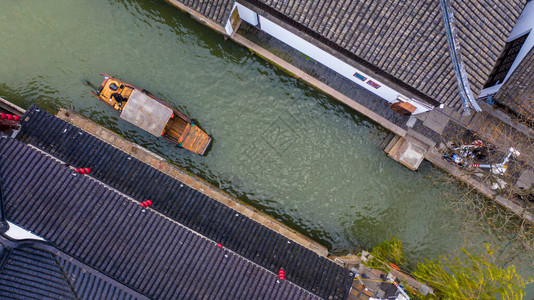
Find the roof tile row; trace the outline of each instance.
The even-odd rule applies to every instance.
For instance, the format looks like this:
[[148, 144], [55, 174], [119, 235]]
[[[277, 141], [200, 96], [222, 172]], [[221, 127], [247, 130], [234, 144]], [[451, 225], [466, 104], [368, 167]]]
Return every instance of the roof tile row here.
[[[21, 125], [21, 131], [17, 137], [22, 141], [36, 146], [75, 167], [90, 167], [93, 171], [90, 175], [108, 185], [141, 202], [148, 199], [153, 201], [151, 208], [219, 243], [274, 273], [283, 267], [286, 272], [286, 279], [322, 297], [336, 299], [342, 299], [347, 296], [353, 277], [352, 273], [331, 261], [267, 228], [226, 206], [193, 189], [85, 132], [32, 106], [27, 112]], [[93, 226], [93, 224], [84, 224], [83, 226]]]
[[534, 74], [534, 49], [533, 47], [523, 60], [503, 85], [495, 97], [498, 102], [512, 110], [522, 118], [530, 122], [534, 122], [534, 77], [531, 75]]
[[[457, 108], [461, 107], [461, 101], [458, 91], [456, 77], [449, 51], [445, 34], [439, 1], [416, 0], [412, 1], [341, 1], [261, 0], [257, 1], [247, 0], [252, 3], [260, 2], [294, 20], [318, 34], [420, 91], [438, 101]], [[468, 1], [453, 1], [453, 5], [464, 61], [473, 92], [478, 94], [504, 46], [506, 39], [525, 4], [525, 0], [513, 0], [499, 5], [490, 0], [480, 1]]]
[[[149, 209], [144, 209], [134, 201], [90, 178], [79, 174], [66, 166], [37, 151], [4, 135], [0, 140], [0, 171], [5, 188], [5, 205], [8, 219], [24, 228], [41, 236], [56, 248], [121, 283], [150, 298], [165, 299], [199, 299], [213, 288], [216, 292], [209, 294], [210, 299], [275, 299], [278, 295], [287, 294], [289, 299], [312, 299], [317, 297], [287, 281], [279, 281], [276, 275], [254, 264], [231, 251], [217, 247], [215, 243]], [[245, 281], [251, 282], [246, 286], [240, 285]]]
[[234, 2], [233, 0], [181, 0], [180, 2], [198, 12], [208, 18], [213, 20], [219, 24], [224, 26], [229, 17], [230, 11], [232, 9]]
[[53, 248], [40, 242], [33, 244], [20, 244], [0, 237], [0, 298], [5, 299], [125, 299], [140, 299], [139, 295], [134, 295], [114, 284], [114, 282], [95, 275], [93, 271], [82, 267], [75, 263], [71, 257], [59, 256], [55, 254], [56, 250], [49, 251], [44, 248]]

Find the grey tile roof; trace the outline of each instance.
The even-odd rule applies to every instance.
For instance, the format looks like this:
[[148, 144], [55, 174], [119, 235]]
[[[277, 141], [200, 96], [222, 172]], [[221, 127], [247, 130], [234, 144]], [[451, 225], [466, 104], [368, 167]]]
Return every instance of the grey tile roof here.
[[22, 119], [21, 130], [17, 138], [26, 143], [31, 144], [75, 167], [89, 167], [94, 171], [89, 175], [139, 201], [150, 199], [154, 202], [151, 208], [184, 225], [261, 266], [276, 274], [281, 267], [285, 269], [286, 279], [321, 297], [335, 299], [343, 299], [348, 296], [354, 274], [340, 266], [252, 220], [247, 217], [193, 189], [85, 132], [59, 119], [32, 105]]
[[530, 51], [508, 79], [503, 85], [499, 91], [495, 96], [495, 100], [499, 103], [507, 107], [524, 119], [534, 123], [534, 48], [530, 50]]
[[117, 286], [114, 281], [95, 275], [93, 271], [73, 262], [72, 258], [64, 255], [60, 256], [56, 255], [57, 250], [41, 242], [16, 242], [0, 237], [0, 299], [126, 299], [134, 299], [139, 295], [129, 294], [124, 287]]
[[[456, 108], [461, 106], [454, 69], [450, 57], [445, 34], [439, 1], [414, 0], [410, 1], [388, 1], [384, 0], [372, 1], [333, 0], [317, 1], [285, 0], [246, 0], [303, 31], [332, 43], [351, 53], [428, 96], [440, 102]], [[526, 0], [514, 0], [497, 3], [491, 0], [471, 1], [453, 1], [453, 7], [462, 50], [463, 58], [473, 93], [477, 95], [487, 79], [496, 60], [503, 48], [507, 37], [525, 4]], [[300, 24], [303, 28], [296, 26], [293, 22]]]
[[225, 26], [230, 14], [232, 8], [235, 0], [178, 0], [183, 4], [210, 19], [223, 26]]
[[75, 295], [68, 282], [63, 275], [54, 255], [48, 252], [30, 248], [22, 249], [7, 249], [0, 243], [0, 248], [3, 248], [0, 254], [0, 261], [2, 262], [0, 266], [0, 298], [4, 299], [8, 298], [19, 299], [29, 298], [38, 299], [74, 299]]
[[[217, 247], [215, 243], [160, 214], [150, 209], [144, 209], [136, 202], [86, 176], [82, 176], [63, 164], [34, 149], [6, 136], [0, 136], [0, 172], [4, 184], [5, 207], [8, 220], [44, 238], [54, 247], [92, 268], [147, 297], [155, 299], [272, 299], [318, 299], [314, 295], [290, 282], [278, 280], [276, 275], [229, 250]], [[55, 268], [49, 256], [43, 262], [45, 267]], [[38, 290], [47, 290], [39, 285]]]

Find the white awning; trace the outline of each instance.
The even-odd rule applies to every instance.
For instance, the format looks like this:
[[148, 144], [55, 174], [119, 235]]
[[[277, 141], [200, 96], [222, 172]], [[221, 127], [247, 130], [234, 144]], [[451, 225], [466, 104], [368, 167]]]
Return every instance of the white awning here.
[[172, 109], [164, 105], [147, 95], [137, 90], [134, 90], [128, 100], [120, 116], [123, 119], [137, 126], [158, 137], [161, 135], [173, 113]]

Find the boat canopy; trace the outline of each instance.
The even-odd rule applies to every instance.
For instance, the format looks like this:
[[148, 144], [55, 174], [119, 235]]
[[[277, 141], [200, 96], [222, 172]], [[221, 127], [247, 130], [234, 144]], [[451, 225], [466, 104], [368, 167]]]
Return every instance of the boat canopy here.
[[122, 111], [120, 117], [125, 120], [143, 129], [156, 136], [161, 136], [169, 120], [173, 114], [173, 110], [147, 95], [136, 89], [132, 93], [127, 101], [125, 106]]

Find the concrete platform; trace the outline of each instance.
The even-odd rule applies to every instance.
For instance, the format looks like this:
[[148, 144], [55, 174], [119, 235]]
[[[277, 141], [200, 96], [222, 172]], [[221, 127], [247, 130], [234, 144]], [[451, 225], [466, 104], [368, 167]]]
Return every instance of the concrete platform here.
[[417, 170], [420, 165], [425, 157], [429, 147], [425, 145], [421, 142], [414, 139], [410, 137], [400, 138], [397, 140], [391, 142], [395, 144], [390, 147], [388, 145], [387, 149], [389, 149], [387, 152], [388, 156], [397, 161], [411, 170]]
[[440, 134], [442, 133], [446, 126], [449, 121], [449, 118], [438, 110], [434, 110], [434, 111], [429, 112], [427, 117], [422, 124]]
[[522, 188], [526, 190], [531, 188], [534, 184], [534, 170], [527, 170], [522, 172], [516, 184], [517, 187]]

